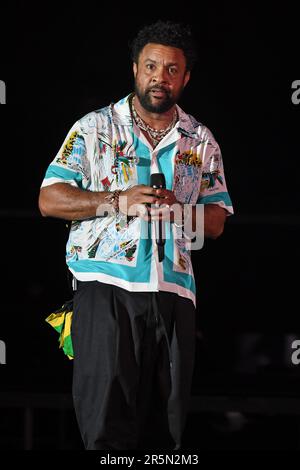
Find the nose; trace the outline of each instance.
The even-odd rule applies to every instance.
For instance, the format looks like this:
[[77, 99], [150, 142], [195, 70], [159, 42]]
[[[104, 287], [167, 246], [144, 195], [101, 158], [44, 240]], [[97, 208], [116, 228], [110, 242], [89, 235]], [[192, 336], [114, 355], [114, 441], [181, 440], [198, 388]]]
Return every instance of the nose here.
[[167, 73], [163, 66], [155, 70], [155, 74], [153, 75], [152, 80], [155, 83], [167, 83]]

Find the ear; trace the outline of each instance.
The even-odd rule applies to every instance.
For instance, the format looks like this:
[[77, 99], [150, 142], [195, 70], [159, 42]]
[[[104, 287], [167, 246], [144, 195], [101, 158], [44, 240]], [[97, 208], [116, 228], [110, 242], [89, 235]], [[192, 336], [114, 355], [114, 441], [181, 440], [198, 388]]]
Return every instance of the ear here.
[[134, 61], [133, 64], [133, 70], [134, 76], [136, 79], [137, 71], [137, 65]]
[[188, 82], [190, 78], [190, 71], [188, 71], [190, 70], [186, 71], [184, 78], [184, 88]]

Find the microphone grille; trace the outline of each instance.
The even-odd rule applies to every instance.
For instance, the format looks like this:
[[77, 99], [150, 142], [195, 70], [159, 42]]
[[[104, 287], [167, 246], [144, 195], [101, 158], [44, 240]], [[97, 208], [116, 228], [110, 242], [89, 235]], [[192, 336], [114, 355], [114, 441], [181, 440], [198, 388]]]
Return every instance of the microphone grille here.
[[165, 177], [163, 173], [152, 173], [150, 177], [150, 186], [158, 188], [166, 188], [166, 184]]

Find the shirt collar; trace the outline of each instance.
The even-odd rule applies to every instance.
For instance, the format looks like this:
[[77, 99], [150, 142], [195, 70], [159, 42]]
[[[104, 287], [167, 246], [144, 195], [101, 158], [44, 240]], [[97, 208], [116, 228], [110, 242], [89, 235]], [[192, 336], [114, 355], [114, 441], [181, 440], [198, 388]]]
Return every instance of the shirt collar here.
[[[111, 104], [112, 115], [112, 119], [114, 124], [124, 126], [132, 126], [133, 122], [130, 110], [129, 101], [132, 93], [127, 96], [115, 104]], [[193, 117], [187, 114], [176, 104], [179, 120], [176, 127], [178, 131], [185, 136], [192, 138], [196, 138], [198, 134], [197, 133], [197, 128], [199, 124]]]

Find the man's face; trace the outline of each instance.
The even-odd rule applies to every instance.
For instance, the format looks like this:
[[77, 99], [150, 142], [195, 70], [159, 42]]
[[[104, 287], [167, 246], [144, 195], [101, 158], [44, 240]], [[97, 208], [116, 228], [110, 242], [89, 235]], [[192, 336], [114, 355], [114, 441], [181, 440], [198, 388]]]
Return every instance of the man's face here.
[[190, 72], [186, 70], [186, 60], [182, 50], [174, 47], [166, 46], [154, 43], [148, 43], [142, 50], [138, 59], [138, 63], [133, 63], [133, 68], [135, 80], [135, 92], [143, 108], [149, 112], [156, 113], [163, 113], [169, 110], [178, 101], [181, 94], [190, 77]]

